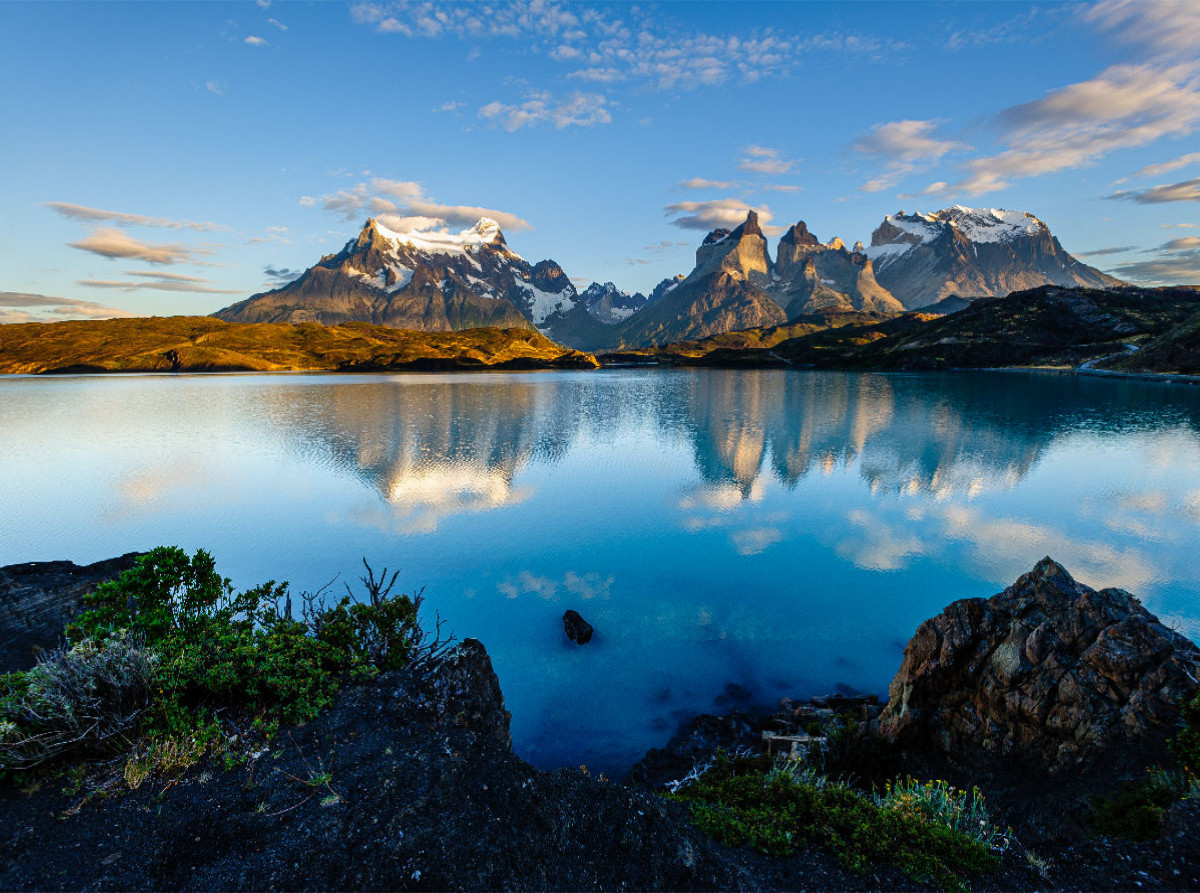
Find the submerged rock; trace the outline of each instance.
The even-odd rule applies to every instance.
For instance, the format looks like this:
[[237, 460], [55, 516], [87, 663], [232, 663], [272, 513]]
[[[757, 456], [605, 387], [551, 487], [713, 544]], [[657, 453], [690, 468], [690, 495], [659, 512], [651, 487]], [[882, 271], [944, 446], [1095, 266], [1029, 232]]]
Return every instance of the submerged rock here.
[[581, 645], [590, 641], [594, 632], [593, 627], [574, 610], [568, 609], [564, 614], [563, 619], [565, 633], [569, 639]]
[[922, 623], [905, 650], [902, 664], [890, 687], [889, 702], [880, 720], [880, 731], [890, 742], [904, 746], [928, 746], [955, 761], [972, 765], [1002, 759], [1055, 772], [1092, 763], [1103, 754], [1110, 761], [1133, 761], [1160, 749], [1178, 721], [1180, 704], [1196, 693], [1200, 676], [1200, 652], [1192, 642], [1166, 627], [1131, 594], [1119, 589], [1093, 590], [1075, 581], [1061, 565], [1046, 557], [1012, 586], [990, 599], [966, 599], [954, 602], [939, 615]]

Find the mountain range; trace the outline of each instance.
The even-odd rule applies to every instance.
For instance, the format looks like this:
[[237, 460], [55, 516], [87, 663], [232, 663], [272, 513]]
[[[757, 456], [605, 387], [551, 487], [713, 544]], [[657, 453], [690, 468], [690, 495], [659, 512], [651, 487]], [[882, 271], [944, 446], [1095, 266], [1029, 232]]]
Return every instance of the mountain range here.
[[800, 220], [781, 236], [773, 260], [756, 213], [751, 210], [740, 227], [710, 231], [698, 248], [693, 271], [661, 281], [649, 295], [624, 293], [612, 283], [593, 283], [580, 292], [558, 264], [551, 259], [532, 264], [510, 249], [497, 222], [485, 217], [463, 232], [395, 232], [373, 217], [339, 253], [325, 256], [295, 281], [222, 309], [213, 315], [230, 322], [319, 323], [335, 325], [358, 321], [419, 330], [446, 331], [482, 326], [535, 328], [555, 341], [584, 350], [635, 347], [696, 339], [741, 329], [780, 326], [815, 313], [859, 312], [889, 314], [919, 308], [938, 313], [964, 306], [962, 299], [999, 296], [1041, 285], [1113, 289], [1124, 284], [1068, 255], [1043, 221], [1025, 212], [956, 206], [933, 213], [888, 215], [872, 235], [870, 247], [847, 248], [839, 238], [823, 244]]

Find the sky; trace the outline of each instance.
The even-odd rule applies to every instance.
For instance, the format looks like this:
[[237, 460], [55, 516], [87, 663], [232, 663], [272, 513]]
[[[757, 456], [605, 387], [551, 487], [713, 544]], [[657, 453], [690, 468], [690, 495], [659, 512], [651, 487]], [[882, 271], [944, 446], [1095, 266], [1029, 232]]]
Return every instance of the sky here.
[[1200, 2], [721, 3], [312, 3], [248, 0], [244, 2], [0, 2], [0, 322], [207, 313], [288, 281], [353, 238], [370, 215], [401, 231], [466, 229], [481, 215], [499, 220], [511, 248], [529, 260], [555, 259], [580, 288], [595, 280], [646, 293], [663, 278], [688, 271], [706, 231], [738, 224], [753, 207], [771, 236], [802, 218], [819, 238], [866, 242], [886, 214], [962, 205], [1027, 210], [1044, 220], [1070, 253], [1121, 278], [1146, 285], [1200, 281]]

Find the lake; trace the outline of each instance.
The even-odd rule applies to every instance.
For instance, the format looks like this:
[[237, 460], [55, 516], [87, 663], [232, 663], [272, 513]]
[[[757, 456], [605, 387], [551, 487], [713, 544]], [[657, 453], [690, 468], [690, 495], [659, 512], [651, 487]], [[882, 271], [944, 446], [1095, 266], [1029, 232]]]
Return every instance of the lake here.
[[[268, 579], [289, 580], [294, 591], [357, 583], [362, 559], [398, 570], [405, 591], [424, 588], [429, 619], [435, 610], [459, 638], [479, 637], [489, 649], [511, 712], [515, 750], [540, 768], [581, 764], [619, 776], [650, 747], [663, 745], [685, 716], [838, 691], [884, 693], [915, 627], [956, 598], [993, 595], [1048, 553], [1087, 585], [1127, 588], [1172, 627], [1200, 639], [1200, 388], [1046, 373], [863, 374], [773, 370], [611, 369], [592, 372], [520, 374], [0, 377], [0, 564], [61, 558], [83, 563], [165, 544], [212, 551], [220, 571], [242, 588]], [[573, 607], [597, 628], [593, 642], [580, 648], [564, 639], [561, 617]]]

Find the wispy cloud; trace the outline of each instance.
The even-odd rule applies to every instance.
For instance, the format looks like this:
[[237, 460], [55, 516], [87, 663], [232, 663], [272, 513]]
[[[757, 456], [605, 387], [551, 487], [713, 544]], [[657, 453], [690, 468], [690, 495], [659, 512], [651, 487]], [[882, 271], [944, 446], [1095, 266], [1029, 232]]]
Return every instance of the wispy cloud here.
[[787, 158], [781, 150], [757, 145], [751, 145], [743, 148], [743, 156], [738, 164], [738, 168], [746, 171], [771, 175], [779, 175], [789, 173], [799, 160]]
[[750, 210], [756, 210], [761, 225], [765, 233], [776, 234], [779, 228], [767, 226], [774, 216], [767, 205], [754, 207], [737, 198], [724, 198], [708, 201], [687, 201], [670, 204], [663, 209], [666, 216], [673, 217], [671, 224], [680, 228], [708, 231], [719, 228], [732, 229], [743, 223]]
[[138, 271], [124, 271], [123, 275], [136, 278], [129, 280], [104, 280], [90, 279], [78, 280], [77, 284], [92, 288], [112, 289], [130, 292], [145, 290], [175, 292], [219, 294], [239, 294], [238, 290], [228, 290], [211, 287], [210, 280], [196, 276], [154, 271]]
[[128, 311], [91, 302], [32, 293], [0, 291], [0, 323], [50, 322], [71, 319], [102, 319], [135, 316]]
[[457, 4], [364, 2], [351, 6], [352, 20], [377, 31], [417, 39], [456, 39], [475, 42], [492, 39], [521, 41], [570, 69], [566, 76], [598, 84], [626, 83], [657, 90], [693, 90], [735, 80], [749, 84], [763, 78], [786, 76], [805, 55], [826, 53], [881, 59], [906, 48], [900, 41], [863, 34], [832, 31], [789, 36], [773, 30], [712, 34], [687, 28], [670, 15], [648, 7], [582, 6], [540, 0], [524, 2]]
[[274, 18], [268, 18], [267, 22], [276, 28], [281, 31], [288, 31], [288, 26]]
[[1077, 258], [1103, 256], [1122, 254], [1137, 250], [1137, 246], [1121, 246], [1119, 247], [1108, 247], [1089, 251], [1079, 252], [1074, 252], [1073, 256]]
[[225, 87], [218, 80], [207, 80], [204, 87], [210, 92], [218, 96], [225, 96]]
[[1157, 177], [1169, 172], [1194, 164], [1200, 164], [1200, 152], [1186, 154], [1172, 160], [1147, 166], [1131, 174], [1129, 179], [1136, 179]]
[[264, 267], [264, 274], [267, 278], [269, 284], [273, 287], [280, 287], [294, 281], [304, 273], [304, 270], [292, 269], [284, 267], [279, 268], [270, 266]]
[[576, 91], [565, 98], [555, 99], [550, 93], [543, 91], [533, 91], [519, 104], [510, 104], [494, 101], [483, 106], [477, 111], [480, 117], [511, 132], [526, 127], [550, 124], [557, 130], [572, 126], [588, 126], [611, 123], [612, 118], [608, 108], [608, 100], [601, 94]]
[[256, 47], [263, 47], [268, 45], [268, 41], [260, 36], [255, 36], [247, 36], [244, 40], [245, 44]]
[[1116, 192], [1106, 197], [1112, 199], [1133, 201], [1139, 204], [1156, 204], [1183, 201], [1200, 201], [1200, 177], [1173, 184], [1161, 185], [1139, 190], [1124, 190]]
[[1153, 258], [1118, 265], [1113, 269], [1114, 274], [1127, 279], [1152, 284], [1200, 284], [1200, 237], [1188, 236], [1170, 240], [1152, 251]]
[[1147, 65], [1115, 65], [1094, 78], [1052, 91], [1043, 98], [1003, 110], [995, 120], [1007, 148], [999, 153], [969, 161], [964, 166], [965, 178], [943, 190], [946, 194], [961, 193], [977, 195], [1006, 188], [1015, 180], [1091, 165], [1114, 151], [1147, 145], [1165, 137], [1181, 137], [1192, 133], [1200, 123], [1200, 79], [1195, 66], [1183, 65], [1162, 69]]
[[1135, 44], [1148, 48], [1155, 54], [1181, 53], [1194, 56], [1195, 47], [1200, 43], [1200, 6], [1191, 0], [1156, 0], [1152, 3], [1141, 0], [1106, 0], [1084, 10], [1084, 20], [1098, 26], [1120, 42]]
[[408, 232], [456, 226], [471, 226], [481, 217], [489, 217], [496, 220], [504, 230], [515, 231], [530, 229], [532, 225], [514, 213], [484, 207], [449, 205], [432, 202], [425, 196], [422, 186], [414, 181], [401, 181], [382, 178], [374, 178], [352, 188], [317, 197], [306, 196], [301, 198], [300, 204], [307, 207], [317, 206], [346, 220], [357, 220], [367, 216], [378, 216], [386, 225], [400, 232]]
[[162, 244], [149, 243], [139, 240], [120, 230], [107, 227], [100, 227], [95, 229], [91, 235], [79, 241], [67, 243], [71, 247], [111, 259], [121, 258], [142, 260], [149, 263], [168, 265], [189, 261], [194, 251], [178, 243]]
[[683, 189], [716, 189], [725, 190], [734, 188], [738, 185], [735, 181], [721, 180], [714, 180], [698, 177], [694, 177], [678, 183], [676, 188]]
[[937, 120], [915, 120], [910, 119], [877, 124], [867, 133], [858, 137], [851, 146], [853, 150], [866, 158], [883, 163], [885, 172], [859, 187], [859, 191], [873, 193], [893, 187], [903, 177], [936, 164], [949, 153], [969, 148], [966, 144], [956, 140], [941, 138], [935, 135], [938, 129], [944, 122]]
[[85, 222], [102, 222], [125, 226], [134, 226], [155, 227], [182, 230], [211, 231], [227, 229], [214, 223], [179, 220], [98, 209], [73, 203], [59, 202], [47, 202], [44, 206], [67, 218]]

